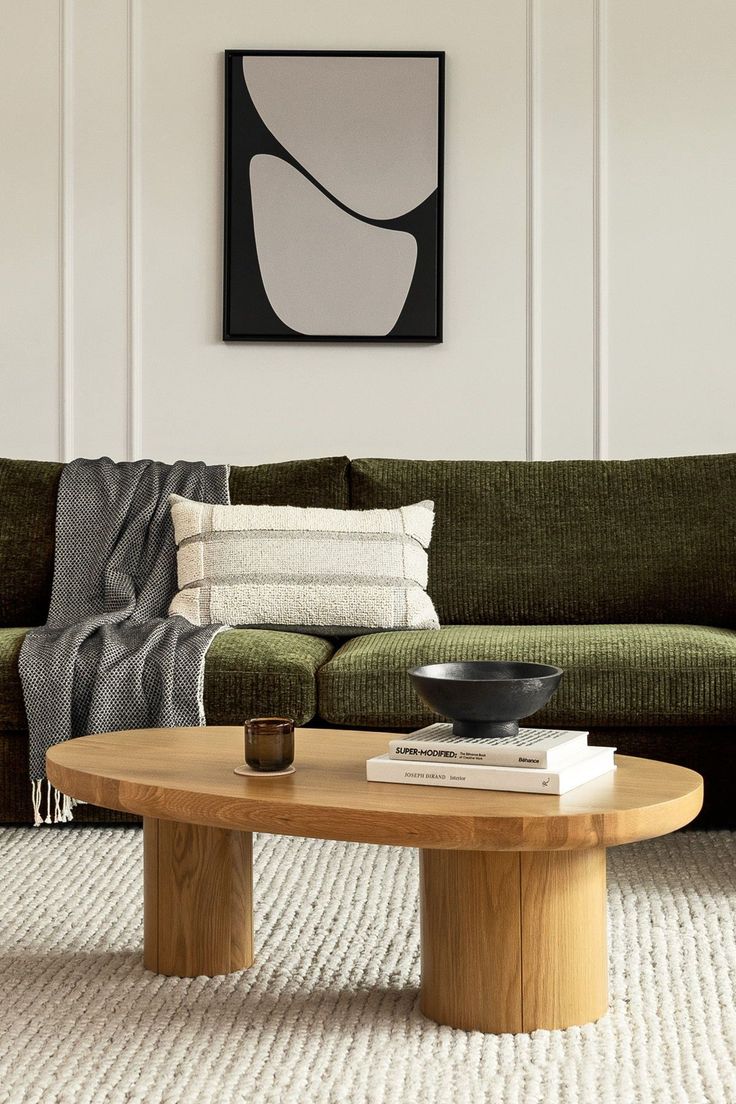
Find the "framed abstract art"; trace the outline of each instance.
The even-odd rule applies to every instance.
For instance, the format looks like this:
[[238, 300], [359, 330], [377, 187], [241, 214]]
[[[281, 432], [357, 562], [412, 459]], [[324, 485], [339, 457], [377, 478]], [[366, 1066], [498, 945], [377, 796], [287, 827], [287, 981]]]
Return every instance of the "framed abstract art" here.
[[224, 306], [224, 340], [438, 342], [442, 340], [442, 204], [444, 53], [440, 52], [372, 52], [228, 50], [225, 55], [226, 76]]

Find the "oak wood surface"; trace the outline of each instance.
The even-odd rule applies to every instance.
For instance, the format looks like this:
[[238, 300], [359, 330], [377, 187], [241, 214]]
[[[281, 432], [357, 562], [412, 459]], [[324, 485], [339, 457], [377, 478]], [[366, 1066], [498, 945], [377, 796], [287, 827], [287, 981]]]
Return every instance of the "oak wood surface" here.
[[252, 835], [246, 832], [146, 818], [144, 822], [144, 963], [147, 968], [161, 974], [181, 977], [214, 976], [246, 968], [253, 963], [252, 913]]
[[519, 853], [508, 852], [425, 850], [420, 851], [421, 993], [420, 1010], [435, 1022], [461, 1029], [498, 1033], [522, 1031], [522, 968], [520, 926], [520, 872]]
[[527, 1032], [543, 1029], [553, 1030], [595, 1021], [607, 1011], [608, 1002], [607, 904], [606, 899], [606, 857], [604, 847], [576, 851], [520, 853], [521, 891], [521, 933], [523, 1030]]
[[498, 1033], [559, 1029], [595, 1021], [607, 1011], [606, 868], [604, 848], [575, 851], [519, 852], [482, 852], [421, 850], [420, 897], [422, 971], [420, 1006], [423, 1013], [435, 1021], [459, 1029]]
[[242, 777], [232, 772], [244, 759], [241, 727], [202, 728], [141, 730], [88, 736], [54, 746], [47, 754], [47, 777], [64, 793], [92, 803], [149, 817], [243, 830], [392, 845], [471, 850], [562, 850], [616, 845], [669, 833], [695, 818], [702, 804], [702, 777], [688, 768], [639, 758], [617, 756], [618, 771], [560, 796], [442, 788], [366, 782], [365, 759], [386, 752], [389, 733], [342, 730], [297, 729], [294, 774], [277, 778]]

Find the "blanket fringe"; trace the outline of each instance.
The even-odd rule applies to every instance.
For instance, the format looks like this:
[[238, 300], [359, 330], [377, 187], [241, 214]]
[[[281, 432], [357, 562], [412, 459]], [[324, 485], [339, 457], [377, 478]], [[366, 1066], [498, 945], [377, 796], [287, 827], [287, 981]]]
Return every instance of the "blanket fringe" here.
[[[60, 792], [47, 779], [44, 793], [44, 779], [35, 779], [31, 781], [32, 791], [32, 801], [34, 817], [34, 826], [38, 827], [44, 824], [52, 824], [67, 823], [73, 820], [73, 809], [78, 804], [76, 800]], [[45, 796], [45, 817], [43, 810]]]

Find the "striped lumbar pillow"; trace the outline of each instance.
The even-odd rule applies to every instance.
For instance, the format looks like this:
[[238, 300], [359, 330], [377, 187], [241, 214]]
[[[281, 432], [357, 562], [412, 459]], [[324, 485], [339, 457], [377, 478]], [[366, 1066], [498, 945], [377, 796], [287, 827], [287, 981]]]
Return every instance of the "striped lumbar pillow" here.
[[202, 503], [171, 495], [170, 500], [177, 550], [179, 591], [171, 603], [169, 614], [178, 614], [197, 625], [219, 623], [235, 626], [299, 628], [328, 635], [349, 635], [355, 631], [390, 629], [430, 629], [440, 627], [433, 604], [426, 591], [429, 547], [434, 516], [434, 503], [426, 501], [397, 509], [374, 509], [362, 511], [251, 505], [222, 506]]

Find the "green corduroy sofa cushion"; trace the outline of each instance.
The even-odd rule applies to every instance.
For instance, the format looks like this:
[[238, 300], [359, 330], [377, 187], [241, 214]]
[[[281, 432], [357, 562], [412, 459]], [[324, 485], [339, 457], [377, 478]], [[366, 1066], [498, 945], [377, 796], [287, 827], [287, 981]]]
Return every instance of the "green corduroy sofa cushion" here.
[[[62, 464], [0, 458], [0, 626], [37, 625], [45, 623], [50, 597], [53, 567], [56, 496]], [[230, 492], [233, 503], [288, 505], [345, 509], [349, 504], [347, 456], [249, 466], [233, 466], [230, 471]]]
[[17, 665], [22, 642], [28, 630], [24, 628], [0, 628], [0, 730], [25, 730], [26, 724], [21, 685]]
[[[205, 710], [208, 724], [240, 724], [248, 717], [259, 715], [287, 716], [302, 724], [314, 718], [317, 709], [316, 672], [333, 654], [333, 645], [321, 638], [288, 632], [239, 629], [223, 631], [215, 638], [207, 653], [205, 669]], [[0, 730], [24, 730], [26, 725], [21, 686], [17, 668], [18, 655], [27, 629], [0, 629]]]
[[625, 622], [736, 625], [736, 454], [623, 461], [487, 462], [360, 459], [350, 463], [351, 505], [356, 508], [393, 507], [428, 498], [435, 502], [436, 518], [429, 559], [429, 590], [443, 624], [584, 624]]
[[38, 625], [46, 622], [53, 571], [54, 533], [57, 489], [63, 465], [49, 462], [0, 459], [0, 626]]
[[298, 460], [251, 466], [231, 466], [229, 479], [231, 500], [232, 504], [283, 505], [325, 508], [346, 509], [349, 505], [349, 490], [348, 479], [349, 461], [347, 457], [330, 457], [326, 458]]
[[204, 703], [208, 724], [241, 724], [247, 717], [267, 715], [290, 717], [299, 725], [311, 720], [317, 712], [316, 672], [333, 654], [334, 646], [325, 639], [296, 633], [253, 629], [235, 629], [222, 632], [213, 640], [206, 657]]
[[481, 659], [528, 660], [555, 664], [566, 670], [559, 689], [545, 709], [534, 715], [534, 724], [572, 727], [728, 724], [736, 719], [736, 630], [688, 625], [616, 625], [452, 626], [433, 631], [381, 633], [349, 640], [318, 673], [319, 714], [333, 724], [385, 728], [411, 728], [438, 719], [419, 702], [406, 672], [410, 667], [435, 662]]

